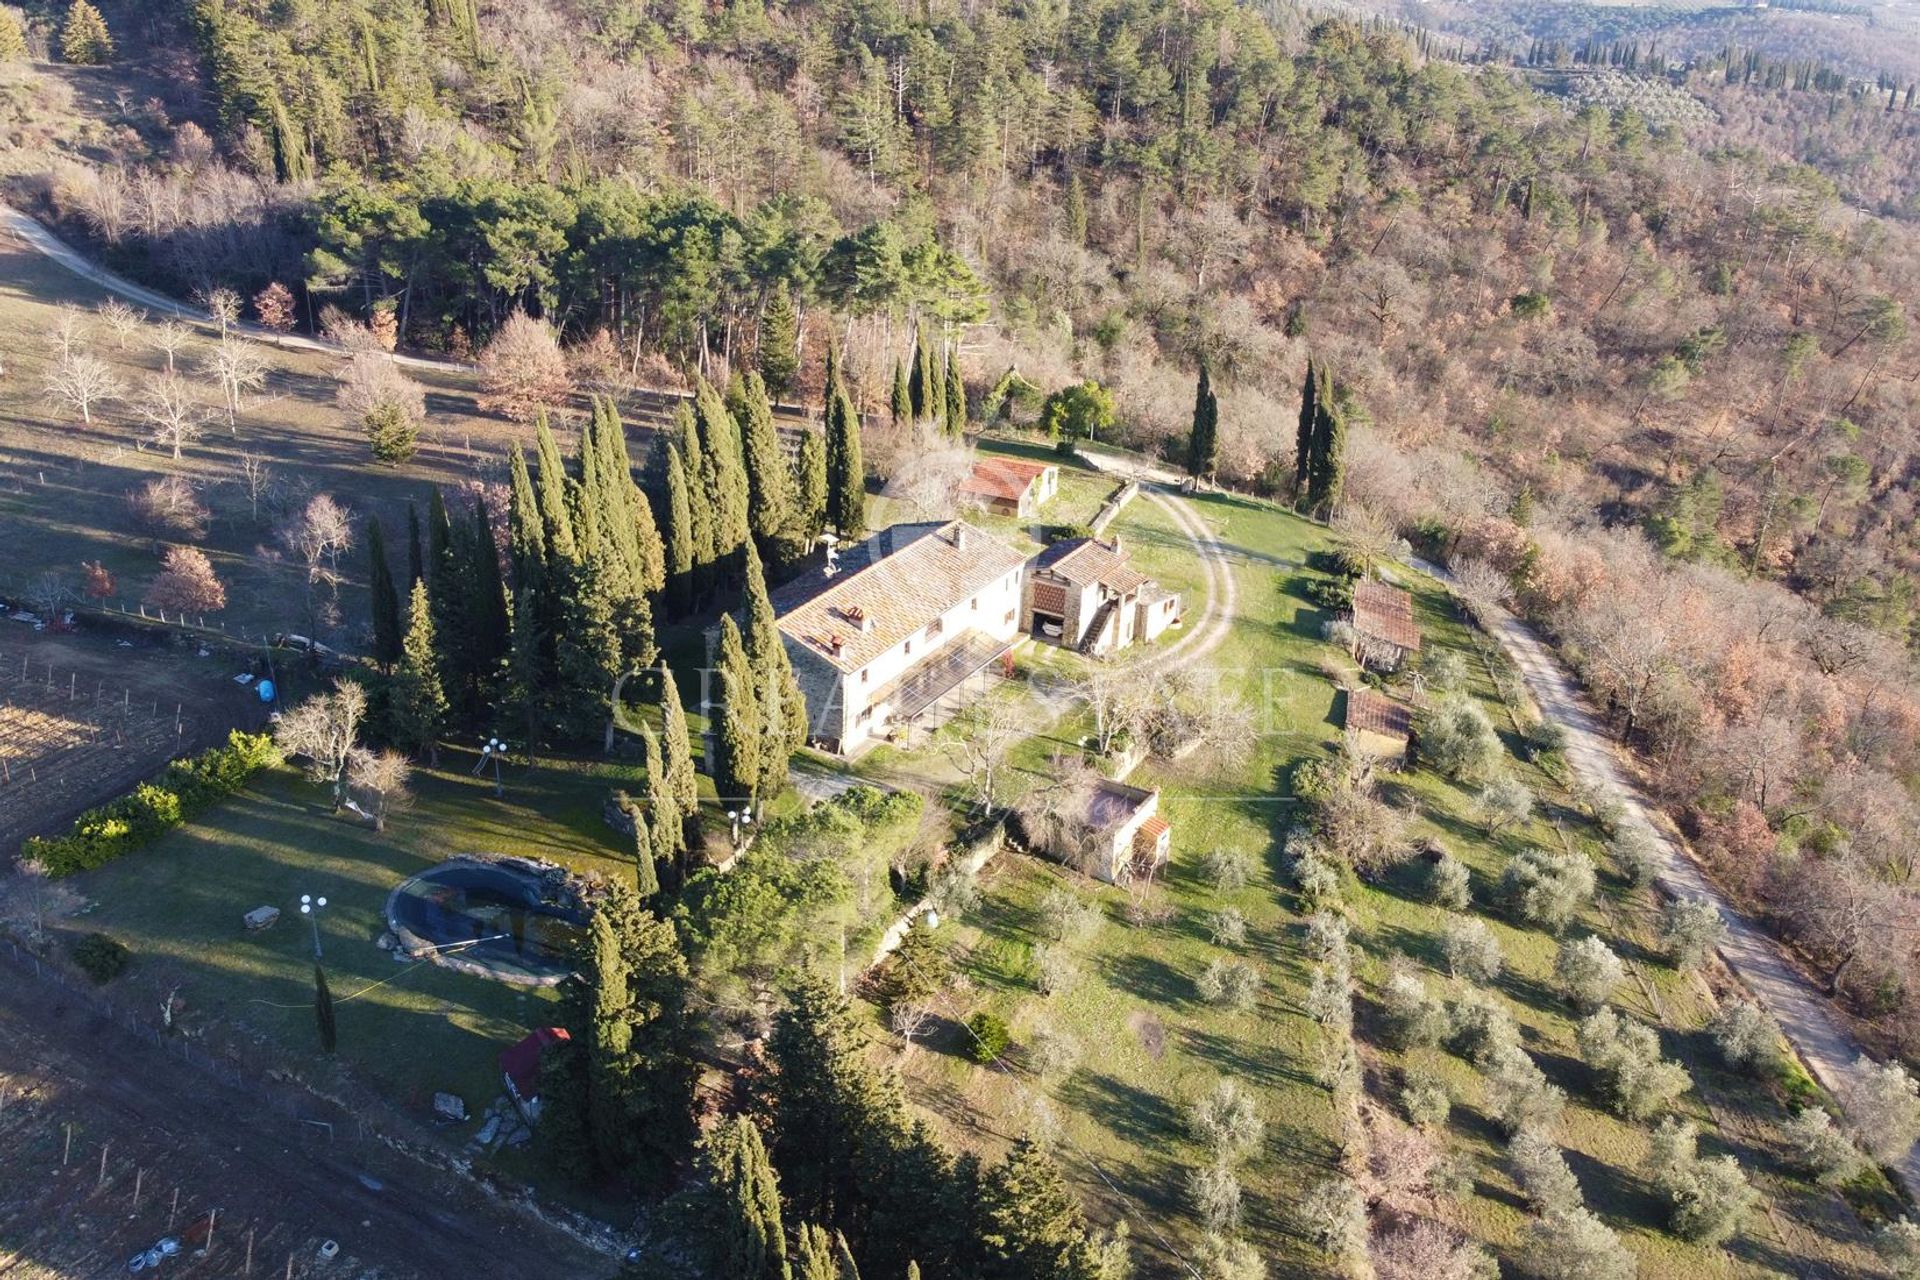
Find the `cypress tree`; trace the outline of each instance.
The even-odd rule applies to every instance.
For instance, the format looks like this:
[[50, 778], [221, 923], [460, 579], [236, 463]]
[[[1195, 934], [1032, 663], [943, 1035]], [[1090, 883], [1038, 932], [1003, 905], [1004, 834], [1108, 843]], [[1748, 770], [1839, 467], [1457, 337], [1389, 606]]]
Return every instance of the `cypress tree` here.
[[559, 449], [543, 410], [536, 421], [537, 494], [548, 558], [557, 569], [559, 562], [573, 560], [577, 553], [568, 500], [565, 469]]
[[689, 506], [692, 553], [691, 600], [698, 601], [711, 585], [716, 554], [716, 515], [712, 503], [713, 487], [709, 480], [710, 461], [706, 459], [692, 406], [683, 403], [676, 412], [676, 426]]
[[749, 524], [754, 537], [764, 549], [787, 527], [793, 508], [792, 474], [781, 446], [765, 384], [757, 372], [735, 378], [729, 390], [729, 407], [742, 432], [742, 458], [748, 490]]
[[1066, 192], [1065, 210], [1066, 235], [1070, 242], [1076, 245], [1085, 245], [1088, 222], [1084, 188], [1079, 174], [1076, 170], [1070, 177]]
[[586, 1053], [581, 1017], [569, 1016], [571, 1040], [551, 1044], [542, 1052], [539, 1076], [540, 1117], [534, 1133], [536, 1148], [544, 1159], [570, 1181], [583, 1186], [593, 1182], [595, 1170]]
[[484, 495], [476, 493], [473, 514], [473, 529], [468, 548], [472, 563], [468, 579], [472, 592], [470, 612], [474, 652], [470, 667], [479, 687], [476, 692], [481, 694], [496, 681], [510, 651], [511, 627], [506, 585], [502, 573], [499, 550], [495, 541], [490, 513]]
[[957, 361], [957, 353], [950, 351], [947, 358], [944, 382], [945, 390], [945, 429], [950, 436], [959, 437], [964, 434], [967, 422], [966, 392]]
[[437, 743], [449, 708], [440, 677], [433, 615], [425, 584], [416, 582], [412, 589], [402, 653], [391, 686], [389, 705], [390, 732], [395, 743], [415, 755], [424, 751], [437, 764]]
[[697, 548], [689, 492], [689, 480], [679, 451], [674, 445], [667, 445], [667, 522], [664, 540], [666, 595], [671, 615], [682, 615], [691, 610], [694, 592]]
[[677, 683], [670, 669], [663, 662], [660, 666], [662, 742], [668, 783], [683, 817], [692, 817], [698, 808], [697, 774], [694, 766], [688, 724]]
[[680, 871], [685, 846], [685, 815], [669, 774], [659, 739], [650, 726], [643, 724], [644, 759], [647, 785], [646, 806], [649, 819], [649, 834], [654, 862]]
[[416, 505], [410, 500], [407, 505], [408, 539], [408, 585], [410, 590], [412, 582], [425, 580], [425, 566], [423, 550], [421, 525]]
[[512, 618], [512, 631], [507, 686], [508, 698], [524, 721], [528, 754], [531, 759], [541, 740], [540, 729], [546, 702], [546, 675], [550, 668], [544, 651], [549, 638], [540, 626], [540, 602], [531, 586], [521, 588], [516, 595]]
[[707, 464], [706, 479], [714, 517], [714, 551], [719, 574], [728, 581], [736, 581], [740, 572], [740, 549], [750, 540], [749, 485], [742, 457], [741, 431], [719, 391], [703, 378], [696, 386], [695, 415]]
[[833, 1239], [833, 1258], [838, 1275], [838, 1280], [860, 1280], [858, 1269], [843, 1231], [836, 1230]]
[[828, 488], [827, 463], [824, 436], [809, 429], [802, 438], [795, 465], [795, 502], [798, 528], [810, 550], [825, 528]]
[[732, 1280], [790, 1280], [791, 1272], [786, 1260], [778, 1181], [756, 1124], [743, 1115], [724, 1122], [707, 1141], [706, 1155], [711, 1192], [716, 1202], [717, 1230], [712, 1233], [717, 1274]]
[[[909, 402], [913, 418], [917, 421], [925, 421], [935, 413], [931, 384], [933, 379], [931, 358], [926, 347], [923, 334], [916, 334], [908, 385]], [[827, 390], [831, 402], [832, 386]], [[834, 357], [830, 348], [830, 360]]]
[[427, 519], [427, 585], [438, 652], [438, 667], [443, 685], [463, 694], [470, 686], [472, 650], [468, 606], [472, 593], [466, 573], [471, 561], [455, 543], [467, 540], [464, 530], [457, 536], [438, 486], [431, 489]]
[[555, 641], [555, 711], [565, 733], [573, 739], [584, 739], [606, 730], [613, 684], [625, 668], [622, 659], [623, 642], [616, 623], [612, 599], [607, 587], [598, 555], [571, 562], [564, 571]]
[[716, 670], [722, 698], [713, 716], [715, 752], [713, 772], [719, 798], [724, 805], [754, 801], [762, 777], [764, 734], [757, 684], [745, 650], [741, 633], [730, 614], [723, 616]]
[[791, 296], [785, 288], [776, 288], [762, 314], [759, 339], [759, 370], [772, 395], [783, 395], [790, 390], [799, 370], [797, 318]]
[[647, 814], [640, 806], [634, 806], [628, 812], [634, 823], [635, 892], [639, 900], [644, 903], [656, 895], [660, 888], [655, 862], [654, 846]]
[[1203, 359], [1200, 367], [1188, 449], [1188, 472], [1196, 481], [1211, 482], [1216, 475], [1218, 459], [1218, 399], [1211, 385], [1209, 367]]
[[928, 378], [926, 392], [928, 401], [927, 418], [944, 429], [947, 409], [947, 395], [942, 357], [937, 350], [929, 350], [928, 355]]
[[367, 539], [370, 562], [370, 598], [373, 656], [383, 669], [390, 670], [399, 657], [401, 639], [397, 590], [388, 564], [383, 527], [377, 517], [369, 517]]
[[912, 419], [912, 400], [905, 368], [897, 357], [894, 362], [891, 382], [890, 407], [891, 416], [896, 429], [904, 426]]
[[337, 1027], [333, 1002], [325, 974], [317, 961], [314, 966], [316, 1023], [322, 1051], [327, 1054], [334, 1054], [337, 1044]]
[[510, 485], [508, 515], [508, 551], [515, 593], [540, 590], [546, 571], [546, 544], [541, 513], [523, 452], [516, 441], [510, 449]]
[[921, 1272], [917, 1261], [909, 1260], [906, 1276], [906, 1280], [921, 1280]]
[[630, 1061], [629, 1124], [634, 1137], [634, 1172], [647, 1185], [657, 1187], [668, 1181], [690, 1151], [695, 1135], [693, 1106], [698, 1073], [688, 1010], [690, 972], [673, 925], [638, 907], [623, 915], [622, 946], [629, 968]]
[[1306, 505], [1309, 473], [1312, 467], [1316, 440], [1318, 378], [1313, 360], [1309, 358], [1302, 387], [1296, 439], [1295, 484], [1295, 504], [1297, 508]]
[[825, 1229], [817, 1225], [807, 1223], [801, 1225], [798, 1234], [797, 1267], [793, 1280], [839, 1280], [837, 1263], [834, 1254], [832, 1241]]
[[806, 742], [807, 719], [804, 701], [776, 621], [758, 557], [749, 547], [746, 557], [744, 651], [755, 681], [762, 740], [757, 781], [753, 794], [767, 800], [784, 792], [789, 780], [789, 757]]
[[1310, 477], [1312, 508], [1321, 517], [1329, 517], [1339, 505], [1342, 497], [1346, 470], [1345, 454], [1347, 434], [1346, 413], [1335, 401], [1330, 388], [1324, 388], [1319, 403], [1319, 441], [1314, 472]]
[[788, 987], [785, 1007], [777, 1014], [766, 1045], [775, 1069], [770, 1079], [771, 1101], [779, 1118], [774, 1156], [785, 1177], [789, 1203], [796, 1214], [817, 1221], [836, 1221], [836, 1213], [851, 1217], [856, 1210], [855, 1163], [861, 1143], [871, 1137], [874, 1118], [891, 1110], [898, 1115], [898, 1092], [889, 1096], [884, 1081], [865, 1063], [865, 1038], [848, 999], [822, 976], [805, 972]]
[[602, 1169], [613, 1170], [624, 1166], [629, 1155], [626, 1099], [629, 1083], [632, 1028], [629, 1019], [628, 965], [615, 919], [620, 897], [614, 892], [589, 920], [587, 976], [590, 994], [587, 1053], [590, 1121], [596, 1157]]
[[827, 477], [827, 519], [841, 539], [850, 541], [860, 539], [866, 533], [864, 475], [859, 418], [842, 378], [838, 353], [830, 343], [828, 355], [826, 430], [825, 446]]

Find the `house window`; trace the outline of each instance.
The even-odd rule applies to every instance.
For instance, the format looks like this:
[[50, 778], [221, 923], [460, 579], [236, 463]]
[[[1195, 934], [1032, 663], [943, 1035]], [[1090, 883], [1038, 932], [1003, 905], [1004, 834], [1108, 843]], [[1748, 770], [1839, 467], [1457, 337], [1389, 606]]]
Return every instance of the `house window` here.
[[855, 724], [864, 724], [870, 721], [872, 717], [872, 707], [865, 707], [855, 717]]
[[859, 681], [862, 686], [869, 684], [869, 670], [864, 668], [859, 671]]
[[907, 640], [904, 645], [903, 652], [905, 656], [910, 656], [912, 652], [912, 640]]
[[942, 634], [944, 626], [944, 618], [936, 618], [926, 629], [925, 634], [927, 639], [931, 641]]
[[1016, 615], [1016, 611], [1009, 609], [1005, 615], [1004, 622], [1009, 623], [1014, 622]]
[[975, 597], [969, 600], [969, 607], [970, 611], [977, 611], [978, 603], [978, 598]]

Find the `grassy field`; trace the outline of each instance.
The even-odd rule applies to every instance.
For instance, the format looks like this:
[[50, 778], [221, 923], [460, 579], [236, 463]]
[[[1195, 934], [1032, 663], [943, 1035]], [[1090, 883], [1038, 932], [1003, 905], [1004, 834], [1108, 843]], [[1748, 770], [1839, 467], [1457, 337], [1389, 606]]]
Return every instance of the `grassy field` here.
[[[509, 770], [505, 798], [493, 798], [491, 780], [469, 776], [470, 757], [448, 752], [443, 771], [417, 773], [418, 803], [378, 835], [348, 815], [332, 815], [323, 791], [285, 770], [152, 846], [74, 882], [98, 904], [74, 925], [109, 932], [133, 950], [136, 966], [121, 980], [161, 992], [178, 982], [189, 1030], [210, 1020], [266, 1041], [319, 1082], [341, 1067], [420, 1115], [436, 1089], [460, 1093], [472, 1107], [483, 1106], [498, 1093], [497, 1052], [552, 1016], [553, 993], [516, 988], [427, 964], [401, 965], [378, 947], [388, 893], [401, 880], [455, 853], [506, 852], [548, 859], [577, 869], [624, 875], [623, 852], [598, 814], [609, 785], [631, 785], [626, 771], [610, 766], [543, 767], [530, 773]], [[324, 962], [338, 1009], [338, 1061], [320, 1056], [314, 1022], [311, 933], [296, 909], [301, 893], [329, 898], [319, 923]], [[284, 913], [273, 929], [249, 935], [240, 915], [258, 905], [277, 905]]]
[[[1175, 833], [1161, 923], [1129, 923], [1129, 896], [1020, 855], [1006, 855], [986, 872], [984, 904], [948, 936], [969, 983], [950, 1000], [946, 1032], [899, 1055], [917, 1101], [954, 1142], [993, 1152], [1045, 1115], [1059, 1127], [1068, 1168], [1102, 1219], [1128, 1218], [1152, 1274], [1176, 1274], [1175, 1252], [1190, 1259], [1200, 1234], [1183, 1195], [1184, 1174], [1203, 1159], [1184, 1129], [1184, 1108], [1225, 1076], [1254, 1090], [1268, 1125], [1266, 1143], [1244, 1172], [1246, 1227], [1276, 1275], [1327, 1275], [1331, 1262], [1294, 1234], [1288, 1207], [1337, 1165], [1330, 1096], [1312, 1079], [1319, 1029], [1300, 1011], [1307, 971], [1295, 901], [1283, 884], [1279, 843], [1293, 818], [1286, 777], [1295, 761], [1329, 752], [1338, 737], [1335, 683], [1346, 657], [1320, 637], [1325, 615], [1300, 592], [1305, 557], [1328, 544], [1325, 530], [1250, 502], [1209, 495], [1195, 505], [1231, 552], [1241, 605], [1229, 639], [1208, 661], [1261, 712], [1262, 734], [1231, 757], [1170, 765], [1151, 759], [1129, 780], [1159, 787]], [[1701, 1030], [1712, 1000], [1702, 979], [1678, 975], [1652, 952], [1654, 904], [1603, 875], [1603, 892], [1578, 929], [1604, 934], [1634, 971], [1615, 1005], [1662, 1027], [1665, 1052], [1687, 1064], [1697, 1084], [1679, 1110], [1702, 1125], [1704, 1153], [1734, 1152], [1768, 1201], [1725, 1250], [1702, 1250], [1673, 1238], [1640, 1171], [1647, 1131], [1601, 1109], [1574, 1043], [1572, 1012], [1550, 989], [1556, 940], [1489, 915], [1509, 959], [1498, 993], [1523, 1028], [1529, 1049], [1572, 1102], [1558, 1134], [1590, 1204], [1626, 1237], [1646, 1277], [1868, 1274], [1875, 1270], [1862, 1228], [1841, 1198], [1790, 1175], [1780, 1163], [1780, 1100], [1717, 1067]], [[1444, 912], [1420, 900], [1413, 863], [1378, 885], [1351, 884], [1347, 908], [1361, 952], [1360, 1031], [1370, 1091], [1389, 1108], [1405, 1068], [1418, 1065], [1447, 1077], [1458, 1097], [1446, 1143], [1473, 1161], [1475, 1192], [1448, 1215], [1496, 1250], [1508, 1272], [1524, 1274], [1527, 1216], [1506, 1167], [1504, 1141], [1480, 1111], [1477, 1072], [1439, 1050], [1418, 1051], [1413, 1062], [1382, 1044], [1369, 1010], [1392, 954], [1409, 955], [1433, 990], [1452, 993], [1437, 953]], [[1435, 837], [1472, 868], [1481, 905], [1505, 861], [1527, 843], [1598, 850], [1597, 838], [1554, 777], [1516, 758], [1509, 763], [1542, 798], [1538, 818], [1492, 842], [1467, 821], [1467, 791], [1424, 770], [1403, 775], [1393, 786], [1422, 810], [1415, 835]], [[958, 1021], [981, 1008], [1008, 1019], [1018, 1047], [1043, 1027], [1072, 1036], [1085, 1052], [1079, 1069], [1047, 1087], [1025, 1072], [972, 1065]], [[1101, 901], [1107, 921], [1079, 950], [1080, 981], [1069, 994], [1044, 997], [1035, 988], [1034, 948], [1045, 940], [1037, 904], [1057, 884]], [[1211, 942], [1205, 916], [1228, 904], [1245, 914], [1249, 939], [1235, 951], [1265, 979], [1253, 1013], [1228, 1013], [1199, 999], [1194, 980], [1224, 950]], [[1199, 591], [1199, 567], [1164, 512], [1136, 502], [1116, 525], [1145, 567], [1169, 585]], [[1479, 650], [1436, 584], [1421, 578], [1412, 584], [1426, 642], [1470, 657], [1474, 692], [1507, 724]], [[1259, 870], [1248, 888], [1222, 897], [1196, 873], [1199, 857], [1217, 847], [1255, 854]], [[1048, 746], [1035, 743], [1023, 763], [1042, 769]], [[1067, 721], [1052, 736], [1070, 742], [1075, 726]]]

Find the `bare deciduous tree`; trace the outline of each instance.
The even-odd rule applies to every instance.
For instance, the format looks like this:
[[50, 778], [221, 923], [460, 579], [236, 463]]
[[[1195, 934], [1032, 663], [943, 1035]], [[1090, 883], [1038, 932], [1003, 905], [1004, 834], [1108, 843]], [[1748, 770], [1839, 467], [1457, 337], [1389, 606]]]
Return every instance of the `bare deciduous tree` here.
[[241, 297], [234, 289], [218, 286], [206, 291], [199, 299], [219, 326], [222, 340], [226, 340], [230, 328], [240, 320], [243, 304]]
[[264, 459], [255, 454], [246, 453], [241, 455], [239, 464], [240, 482], [248, 498], [251, 517], [256, 523], [259, 519], [261, 502], [271, 496], [277, 481], [277, 475]]
[[45, 864], [35, 859], [20, 859], [0, 884], [0, 921], [20, 929], [36, 942], [44, 936], [48, 919], [66, 916], [80, 909], [85, 903], [84, 895], [51, 877]]
[[348, 763], [348, 781], [355, 804], [370, 818], [376, 831], [384, 831], [389, 815], [409, 807], [412, 799], [409, 784], [412, 766], [403, 753], [390, 749], [377, 751], [356, 746], [350, 753]]
[[115, 336], [117, 348], [124, 351], [145, 320], [146, 313], [131, 306], [118, 298], [110, 298], [100, 304], [97, 310], [102, 321]]
[[103, 360], [73, 349], [59, 358], [47, 373], [45, 387], [49, 400], [67, 408], [82, 418], [85, 425], [92, 426], [92, 412], [102, 403], [120, 396], [120, 385], [112, 370]]
[[566, 362], [551, 325], [517, 310], [504, 322], [482, 353], [479, 363], [484, 392], [480, 402], [484, 410], [501, 413], [514, 421], [530, 421], [542, 409], [560, 403], [572, 389]]
[[417, 425], [425, 416], [424, 394], [421, 387], [402, 372], [391, 356], [375, 347], [354, 350], [347, 363], [337, 374], [336, 401], [358, 422], [377, 409], [389, 407], [399, 410], [410, 424]]
[[210, 516], [209, 510], [198, 498], [191, 483], [182, 476], [167, 476], [148, 481], [128, 494], [128, 507], [136, 525], [154, 537], [167, 537], [194, 540], [204, 536]]
[[151, 339], [154, 349], [165, 356], [167, 375], [174, 375], [177, 371], [177, 356], [184, 349], [191, 337], [191, 331], [174, 319], [167, 319], [152, 329]]
[[1449, 566], [1454, 595], [1477, 622], [1486, 625], [1497, 609], [1510, 603], [1513, 597], [1512, 584], [1506, 574], [1485, 560], [1474, 558], [1460, 558]]
[[256, 345], [229, 335], [202, 362], [201, 371], [214, 379], [221, 387], [231, 434], [237, 435], [237, 414], [242, 409], [245, 394], [258, 389], [266, 383], [267, 363]]
[[954, 719], [954, 737], [947, 740], [947, 754], [967, 779], [985, 816], [995, 813], [998, 786], [1008, 754], [1022, 736], [1025, 719], [1019, 704], [1008, 698], [990, 696], [980, 704], [970, 708]]
[[283, 714], [274, 734], [277, 743], [286, 756], [305, 759], [307, 775], [312, 782], [331, 786], [333, 806], [336, 813], [347, 800], [348, 772], [358, 745], [358, 734], [367, 710], [367, 691], [356, 682], [340, 681], [331, 692], [317, 694]]
[[145, 441], [168, 451], [175, 460], [181, 458], [184, 446], [199, 440], [204, 433], [208, 415], [207, 408], [198, 401], [186, 380], [173, 373], [164, 373], [153, 379], [138, 407], [140, 418], [150, 426]]

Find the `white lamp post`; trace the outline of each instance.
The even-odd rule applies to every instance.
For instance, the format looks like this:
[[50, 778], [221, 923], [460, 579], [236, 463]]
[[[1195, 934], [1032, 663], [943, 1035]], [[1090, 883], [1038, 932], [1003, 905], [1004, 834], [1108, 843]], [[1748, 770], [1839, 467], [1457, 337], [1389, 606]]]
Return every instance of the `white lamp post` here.
[[744, 808], [728, 811], [728, 815], [731, 825], [731, 835], [733, 847], [737, 850], [741, 847], [743, 836], [743, 829], [749, 827], [753, 820], [750, 808]]
[[300, 900], [300, 912], [309, 918], [312, 930], [315, 961], [322, 959], [322, 954], [317, 922], [319, 910], [327, 906], [327, 900], [325, 896], [314, 897], [303, 893]]

